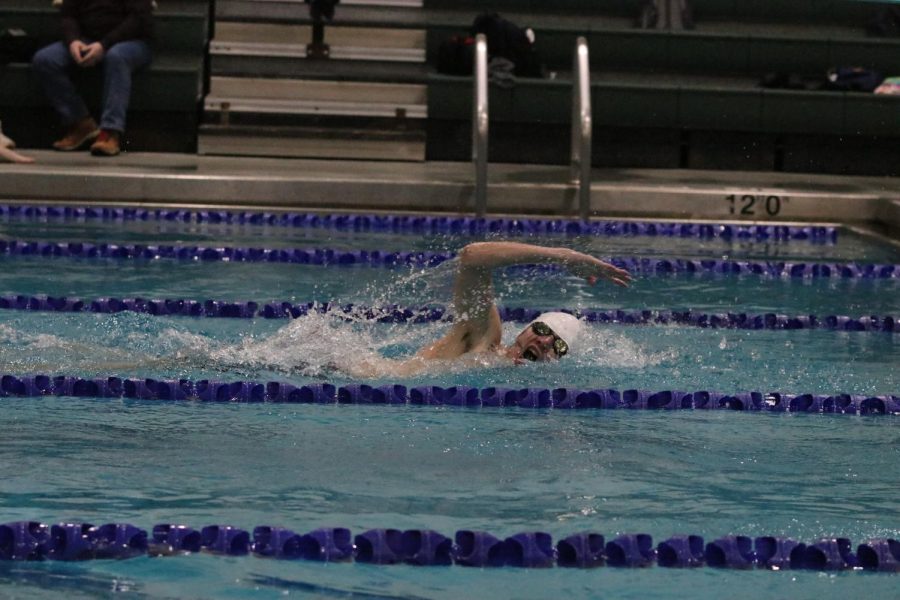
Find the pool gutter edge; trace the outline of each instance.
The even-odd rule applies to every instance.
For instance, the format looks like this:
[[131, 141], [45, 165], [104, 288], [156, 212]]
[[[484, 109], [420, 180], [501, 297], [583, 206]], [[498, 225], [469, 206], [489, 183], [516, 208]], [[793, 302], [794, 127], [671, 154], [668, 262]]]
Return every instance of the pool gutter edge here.
[[[0, 165], [0, 199], [8, 201], [231, 208], [263, 210], [472, 213], [472, 167], [466, 163], [380, 163], [349, 161], [247, 159], [239, 161], [225, 157], [128, 153], [110, 160], [40, 151], [31, 153], [38, 161], [33, 165]], [[599, 218], [712, 220], [750, 223], [831, 222], [870, 228], [900, 240], [900, 179], [776, 173], [668, 170], [596, 170], [593, 174], [591, 214]], [[488, 201], [489, 214], [571, 216], [577, 215], [577, 194], [566, 167], [541, 165], [491, 165]]]

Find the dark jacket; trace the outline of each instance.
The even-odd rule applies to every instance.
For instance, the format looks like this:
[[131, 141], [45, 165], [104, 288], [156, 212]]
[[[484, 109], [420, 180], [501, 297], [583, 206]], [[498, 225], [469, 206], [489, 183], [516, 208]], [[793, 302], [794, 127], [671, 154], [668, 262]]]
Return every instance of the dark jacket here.
[[108, 49], [117, 42], [136, 39], [148, 41], [152, 40], [152, 0], [64, 0], [61, 11], [63, 37], [67, 45], [77, 39], [92, 41], [100, 41], [104, 48]]

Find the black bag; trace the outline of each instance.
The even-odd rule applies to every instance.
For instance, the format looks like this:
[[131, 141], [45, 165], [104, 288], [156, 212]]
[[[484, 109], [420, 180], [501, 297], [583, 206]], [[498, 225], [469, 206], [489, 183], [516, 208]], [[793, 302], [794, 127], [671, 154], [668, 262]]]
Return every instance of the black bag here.
[[515, 66], [514, 74], [519, 77], [543, 77], [543, 69], [541, 60], [533, 44], [526, 31], [495, 13], [483, 13], [474, 20], [471, 29], [471, 35], [474, 36], [479, 33], [484, 33], [487, 39], [489, 58], [499, 57], [511, 61]]
[[0, 65], [4, 65], [12, 62], [30, 62], [34, 54], [38, 48], [38, 40], [21, 29], [13, 28], [0, 30]]
[[473, 69], [475, 41], [473, 37], [455, 35], [443, 41], [438, 48], [437, 63], [437, 72], [449, 75], [467, 76], [472, 74]]
[[872, 92], [881, 84], [884, 79], [882, 75], [875, 71], [859, 67], [839, 67], [829, 71], [827, 81], [823, 87], [824, 90], [841, 91], [849, 91]]

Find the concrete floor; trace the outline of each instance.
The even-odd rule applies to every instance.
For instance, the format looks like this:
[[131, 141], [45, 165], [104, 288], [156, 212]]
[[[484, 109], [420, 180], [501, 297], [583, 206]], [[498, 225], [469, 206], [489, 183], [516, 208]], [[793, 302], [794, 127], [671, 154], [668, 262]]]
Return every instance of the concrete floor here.
[[[33, 165], [0, 164], [0, 200], [15, 201], [102, 203], [319, 210], [414, 211], [472, 213], [474, 168], [467, 163], [353, 161], [215, 157], [179, 154], [124, 153], [115, 158], [97, 158], [83, 152], [25, 151], [37, 161]], [[809, 221], [842, 223], [881, 230], [900, 240], [900, 179], [781, 173], [669, 170], [596, 170], [592, 173], [591, 214], [599, 217], [733, 220], [738, 221]], [[491, 164], [489, 170], [488, 214], [535, 214], [577, 216], [577, 190], [569, 182], [569, 169], [558, 166]]]

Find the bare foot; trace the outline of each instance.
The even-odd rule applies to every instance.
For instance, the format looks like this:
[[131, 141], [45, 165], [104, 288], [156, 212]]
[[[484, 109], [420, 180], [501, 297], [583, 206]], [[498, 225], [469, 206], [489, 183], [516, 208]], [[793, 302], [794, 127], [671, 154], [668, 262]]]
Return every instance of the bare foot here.
[[34, 163], [34, 159], [30, 157], [21, 154], [9, 148], [0, 146], [0, 160], [20, 164], [27, 164]]

